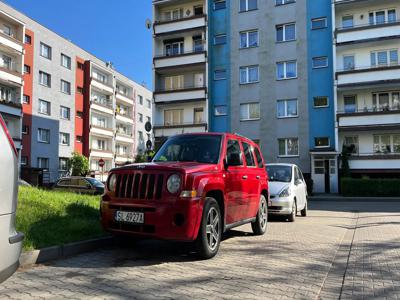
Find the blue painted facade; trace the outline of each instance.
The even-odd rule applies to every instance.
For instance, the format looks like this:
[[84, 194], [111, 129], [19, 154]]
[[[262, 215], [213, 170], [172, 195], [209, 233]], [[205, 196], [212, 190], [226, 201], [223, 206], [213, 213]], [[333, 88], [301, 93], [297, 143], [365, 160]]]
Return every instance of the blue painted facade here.
[[[308, 75], [309, 123], [309, 143], [310, 149], [315, 149], [315, 137], [329, 137], [330, 141], [330, 148], [335, 149], [335, 111], [334, 101], [333, 54], [332, 19], [331, 0], [307, 0], [307, 29], [308, 35], [307, 39], [308, 47]], [[313, 57], [328, 57], [328, 67], [322, 68], [313, 68]], [[314, 97], [327, 96], [329, 101], [328, 107], [320, 108], [314, 108]], [[327, 18], [327, 27], [320, 29], [312, 29], [312, 19]]]
[[[208, 75], [208, 94], [209, 116], [209, 131], [220, 132], [230, 132], [230, 80], [231, 76], [230, 63], [230, 1], [226, 1], [226, 8], [224, 9], [214, 10], [214, 1], [208, 1]], [[220, 34], [226, 34], [227, 38], [226, 44], [220, 45], [214, 45], [214, 37]], [[214, 80], [214, 70], [226, 70], [226, 79], [220, 80]], [[215, 116], [215, 106], [226, 106], [227, 114], [223, 116]]]

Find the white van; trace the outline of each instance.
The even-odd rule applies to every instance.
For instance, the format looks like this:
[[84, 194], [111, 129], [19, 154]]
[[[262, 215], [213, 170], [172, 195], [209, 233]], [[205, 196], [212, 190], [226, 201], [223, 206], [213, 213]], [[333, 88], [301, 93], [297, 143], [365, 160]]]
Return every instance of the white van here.
[[2, 282], [12, 275], [19, 266], [19, 257], [21, 252], [24, 235], [15, 231], [15, 217], [18, 193], [18, 162], [17, 151], [3, 119], [0, 114], [0, 283]]

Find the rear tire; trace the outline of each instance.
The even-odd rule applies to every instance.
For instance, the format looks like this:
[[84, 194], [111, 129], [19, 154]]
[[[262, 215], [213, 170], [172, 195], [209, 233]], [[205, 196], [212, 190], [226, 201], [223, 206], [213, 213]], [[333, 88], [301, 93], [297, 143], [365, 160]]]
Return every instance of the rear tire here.
[[292, 212], [291, 213], [288, 217], [288, 221], [290, 222], [294, 222], [296, 218], [297, 212], [297, 205], [295, 200], [293, 200], [292, 208]]
[[308, 201], [306, 197], [305, 207], [301, 210], [301, 215], [302, 217], [306, 217], [307, 216], [308, 206]]
[[218, 252], [221, 240], [222, 234], [222, 226], [221, 215], [219, 206], [217, 202], [214, 198], [207, 197], [204, 205], [202, 219], [198, 235], [196, 242], [196, 248], [200, 257], [204, 259], [209, 259], [215, 256]]
[[255, 221], [251, 223], [252, 230], [255, 235], [261, 235], [265, 234], [267, 228], [268, 218], [268, 205], [264, 195], [260, 195], [260, 200], [259, 209]]

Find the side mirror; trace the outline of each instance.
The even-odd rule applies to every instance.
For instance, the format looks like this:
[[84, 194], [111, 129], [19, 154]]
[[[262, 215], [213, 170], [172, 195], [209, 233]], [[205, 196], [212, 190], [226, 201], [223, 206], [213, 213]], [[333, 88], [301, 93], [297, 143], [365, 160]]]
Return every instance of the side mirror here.
[[226, 158], [224, 158], [223, 161], [224, 169], [227, 170], [228, 170], [228, 163]]
[[302, 180], [301, 179], [297, 179], [296, 181], [295, 179], [295, 185], [298, 185], [302, 183]]

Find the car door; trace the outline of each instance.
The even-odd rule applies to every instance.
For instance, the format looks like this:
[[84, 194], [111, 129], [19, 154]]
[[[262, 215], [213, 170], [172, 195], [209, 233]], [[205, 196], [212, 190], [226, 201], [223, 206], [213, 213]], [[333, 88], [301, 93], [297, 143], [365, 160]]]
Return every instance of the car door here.
[[243, 185], [244, 193], [243, 193], [246, 198], [244, 198], [240, 206], [241, 218], [245, 219], [254, 218], [254, 208], [258, 206], [260, 190], [259, 189], [259, 173], [254, 156], [254, 152], [253, 147], [248, 143], [242, 140], [242, 146], [246, 164], [242, 178], [244, 183]]
[[302, 173], [300, 169], [298, 168], [297, 168], [299, 179], [300, 177], [301, 183], [300, 182], [301, 190], [301, 194], [303, 199], [303, 204], [302, 208], [304, 208], [304, 206], [307, 200], [307, 186]]
[[226, 213], [226, 224], [231, 224], [236, 222], [240, 220], [240, 207], [244, 200], [242, 200], [246, 197], [243, 192], [244, 184], [242, 176], [244, 171], [244, 167], [242, 150], [240, 146], [239, 140], [230, 138], [226, 144], [226, 160], [227, 168], [225, 172], [226, 180], [225, 189], [225, 193], [227, 202]]
[[294, 187], [296, 195], [297, 203], [297, 209], [299, 210], [304, 208], [305, 202], [305, 193], [303, 181], [300, 175], [299, 171], [297, 167], [294, 167], [294, 171], [293, 169], [294, 175]]

